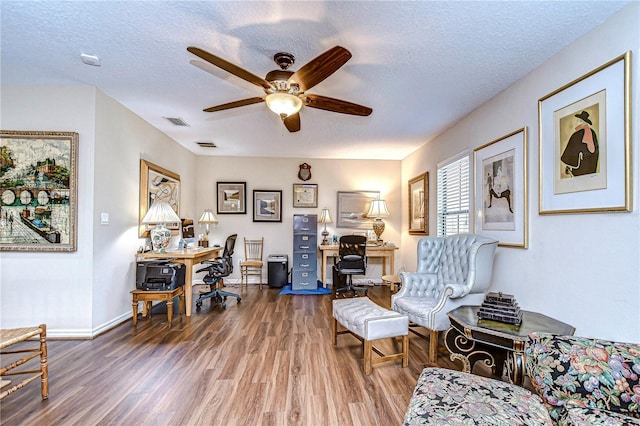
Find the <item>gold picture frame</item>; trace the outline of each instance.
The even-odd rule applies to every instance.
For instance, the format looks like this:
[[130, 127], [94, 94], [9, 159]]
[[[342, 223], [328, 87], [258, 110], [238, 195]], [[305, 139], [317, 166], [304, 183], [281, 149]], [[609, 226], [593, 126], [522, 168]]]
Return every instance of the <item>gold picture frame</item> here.
[[528, 135], [527, 126], [517, 130], [479, 147], [474, 150], [474, 181], [475, 203], [474, 226], [475, 232], [498, 240], [500, 246], [522, 248], [528, 248], [528, 170], [527, 147]]
[[632, 212], [631, 151], [631, 51], [628, 51], [538, 100], [539, 151], [539, 215], [604, 212]]
[[[141, 222], [153, 202], [157, 200], [168, 202], [179, 217], [180, 201], [180, 177], [179, 175], [151, 162], [141, 159], [140, 164], [140, 196], [139, 219], [139, 237], [144, 238], [149, 237], [149, 227]], [[181, 226], [180, 222], [166, 224], [166, 227], [172, 231], [172, 234], [177, 234]]]
[[0, 130], [0, 234], [2, 238], [0, 245], [1, 251], [77, 252], [77, 226], [78, 150], [79, 138], [78, 133], [72, 132], [42, 131], [20, 131]]
[[318, 184], [303, 184], [293, 183], [293, 208], [317, 208], [318, 192]]
[[428, 185], [429, 179], [429, 173], [425, 172], [408, 181], [408, 195], [409, 235], [428, 235], [429, 229], [429, 189]]

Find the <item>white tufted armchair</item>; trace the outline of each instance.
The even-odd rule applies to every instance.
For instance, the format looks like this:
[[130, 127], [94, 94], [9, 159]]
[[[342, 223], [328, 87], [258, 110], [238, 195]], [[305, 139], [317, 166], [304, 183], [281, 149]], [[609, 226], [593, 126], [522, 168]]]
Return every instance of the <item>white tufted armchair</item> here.
[[392, 296], [392, 309], [407, 316], [410, 321], [429, 330], [429, 360], [433, 364], [436, 360], [439, 331], [446, 330], [450, 324], [447, 313], [461, 305], [481, 305], [490, 284], [493, 268], [493, 260], [498, 241], [474, 234], [459, 234], [447, 237], [424, 237], [419, 240], [417, 248], [418, 259], [417, 272], [401, 272], [400, 277], [402, 286], [400, 291]]

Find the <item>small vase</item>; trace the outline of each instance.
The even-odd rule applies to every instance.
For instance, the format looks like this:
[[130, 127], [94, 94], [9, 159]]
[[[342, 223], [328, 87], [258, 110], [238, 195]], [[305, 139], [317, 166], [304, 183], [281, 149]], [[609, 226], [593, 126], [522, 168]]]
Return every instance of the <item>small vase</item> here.
[[154, 228], [150, 230], [151, 241], [154, 251], [160, 253], [165, 253], [170, 241], [171, 235], [171, 231], [163, 224], [159, 224]]

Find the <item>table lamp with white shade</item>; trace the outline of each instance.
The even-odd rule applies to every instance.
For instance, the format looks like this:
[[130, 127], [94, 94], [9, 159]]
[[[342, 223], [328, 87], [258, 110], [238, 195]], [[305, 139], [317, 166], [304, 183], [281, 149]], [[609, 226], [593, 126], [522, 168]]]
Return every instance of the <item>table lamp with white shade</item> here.
[[321, 234], [323, 237], [322, 244], [324, 245], [329, 244], [328, 237], [329, 233], [327, 230], [326, 224], [328, 223], [332, 223], [332, 218], [331, 220], [330, 212], [328, 208], [324, 208], [321, 213], [320, 217], [318, 221], [323, 224], [324, 224], [324, 229], [322, 233]]
[[377, 237], [377, 242], [380, 243], [382, 242], [381, 236], [384, 231], [385, 227], [385, 223], [381, 218], [390, 216], [385, 200], [375, 200], [371, 202], [370, 209], [367, 216], [371, 218], [375, 218], [373, 225], [373, 229]]
[[202, 224], [203, 223], [206, 225], [205, 230], [205, 234], [202, 245], [204, 247], [208, 247], [209, 243], [208, 244], [209, 238], [209, 224], [218, 224], [218, 219], [213, 213], [211, 209], [205, 209], [198, 222]]
[[152, 224], [157, 225], [149, 231], [154, 252], [165, 253], [171, 237], [171, 231], [166, 227], [166, 223], [173, 223], [180, 222], [180, 218], [169, 204], [163, 201], [156, 201], [151, 206], [145, 215], [142, 221], [143, 224]]

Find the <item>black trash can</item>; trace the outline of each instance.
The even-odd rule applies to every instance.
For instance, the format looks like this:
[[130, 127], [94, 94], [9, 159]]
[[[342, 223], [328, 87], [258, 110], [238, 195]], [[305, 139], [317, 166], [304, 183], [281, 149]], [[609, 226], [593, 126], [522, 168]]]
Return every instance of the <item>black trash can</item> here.
[[269, 255], [267, 260], [268, 264], [268, 283], [269, 287], [277, 288], [281, 288], [288, 284], [288, 255], [276, 254], [278, 255]]

